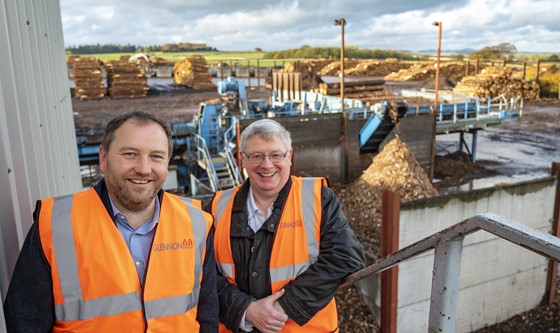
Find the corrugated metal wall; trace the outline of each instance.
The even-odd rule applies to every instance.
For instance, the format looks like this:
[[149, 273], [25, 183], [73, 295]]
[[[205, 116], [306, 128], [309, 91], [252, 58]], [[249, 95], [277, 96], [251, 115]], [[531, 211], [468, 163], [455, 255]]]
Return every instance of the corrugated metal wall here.
[[[32, 214], [36, 200], [44, 197], [66, 194], [82, 190], [71, 101], [65, 56], [59, 0], [0, 0], [0, 51], [0, 207], [0, 294], [5, 297], [11, 274], [18, 254], [27, 232], [32, 223]], [[0, 333], [3, 328], [3, 317], [0, 317]]]

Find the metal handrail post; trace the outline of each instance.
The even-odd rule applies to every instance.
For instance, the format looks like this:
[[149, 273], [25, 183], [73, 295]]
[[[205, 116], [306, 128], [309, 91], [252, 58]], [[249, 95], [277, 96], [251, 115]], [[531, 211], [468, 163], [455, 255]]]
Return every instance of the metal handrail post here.
[[455, 327], [456, 315], [456, 310], [462, 252], [464, 237], [459, 237], [450, 241], [446, 241], [436, 245], [435, 250], [432, 286], [430, 307], [428, 329], [428, 333], [443, 332], [453, 332]]

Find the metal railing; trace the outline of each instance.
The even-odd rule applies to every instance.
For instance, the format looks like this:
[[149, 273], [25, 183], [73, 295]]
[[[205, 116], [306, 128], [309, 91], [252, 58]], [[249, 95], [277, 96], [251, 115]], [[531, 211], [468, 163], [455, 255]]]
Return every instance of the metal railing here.
[[205, 139], [201, 136], [197, 134], [193, 134], [194, 139], [195, 143], [194, 146], [196, 150], [195, 152], [196, 158], [199, 164], [206, 172], [208, 179], [210, 187], [213, 191], [217, 191], [219, 189], [218, 178], [217, 173], [215, 169], [212, 161], [211, 156], [207, 147]]
[[409, 259], [432, 249], [435, 250], [428, 328], [428, 332], [438, 332], [443, 333], [454, 332], [455, 327], [457, 298], [463, 243], [464, 237], [479, 230], [483, 230], [544, 256], [560, 261], [560, 239], [547, 233], [534, 229], [516, 221], [491, 213], [477, 215], [434, 234], [376, 261], [370, 265], [348, 276], [340, 287], [345, 287], [376, 273], [384, 271]]

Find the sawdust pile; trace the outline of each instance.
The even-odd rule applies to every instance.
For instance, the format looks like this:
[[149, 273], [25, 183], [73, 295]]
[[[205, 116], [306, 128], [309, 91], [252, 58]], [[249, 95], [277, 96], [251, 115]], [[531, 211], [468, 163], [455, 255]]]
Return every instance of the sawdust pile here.
[[357, 236], [364, 246], [365, 250], [375, 255], [379, 254], [380, 233], [379, 229], [381, 222], [381, 198], [383, 190], [389, 190], [399, 194], [402, 202], [431, 197], [437, 195], [437, 191], [433, 186], [429, 178], [414, 157], [406, 144], [398, 136], [385, 146], [381, 152], [373, 158], [372, 164], [363, 172], [362, 176], [345, 188], [341, 189], [338, 194], [343, 206], [344, 212]]
[[[398, 192], [403, 202], [434, 196], [438, 194], [428, 177], [413, 156], [408, 147], [398, 136], [387, 144], [380, 153], [373, 158], [373, 162], [364, 172], [361, 177], [352, 183], [347, 188], [335, 189], [343, 206], [343, 210], [352, 228], [367, 252], [379, 256], [381, 232], [381, 203], [382, 193], [385, 189]], [[340, 332], [367, 333], [378, 332], [376, 321], [356, 290], [352, 287], [337, 290], [336, 297], [339, 315]]]
[[173, 71], [173, 75], [175, 84], [189, 87], [195, 90], [215, 90], [216, 86], [212, 81], [212, 76], [209, 71], [207, 63], [204, 57], [200, 55], [190, 55], [175, 63]]

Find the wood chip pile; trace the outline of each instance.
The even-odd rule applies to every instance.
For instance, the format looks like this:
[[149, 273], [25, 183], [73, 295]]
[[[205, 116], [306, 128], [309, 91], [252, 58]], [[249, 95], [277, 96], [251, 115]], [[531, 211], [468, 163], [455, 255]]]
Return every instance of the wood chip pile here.
[[126, 59], [122, 59], [118, 61], [109, 61], [104, 63], [107, 73], [108, 91], [108, 95], [115, 98], [137, 98], [146, 96], [149, 89], [146, 76], [143, 68], [138, 67], [138, 65]]
[[175, 63], [173, 71], [174, 80], [175, 84], [189, 87], [196, 90], [215, 90], [216, 86], [212, 81], [212, 77], [209, 71], [207, 63], [204, 57], [199, 55], [191, 55]]
[[399, 193], [402, 202], [410, 201], [434, 196], [438, 194], [427, 175], [411, 153], [407, 145], [397, 135], [393, 140], [386, 144], [380, 153], [374, 157], [371, 165], [363, 172], [362, 176], [337, 193], [343, 206], [343, 210], [352, 228], [363, 245], [366, 251], [379, 256], [381, 224], [381, 201], [383, 189]]
[[74, 97], [83, 100], [99, 99], [104, 97], [106, 93], [106, 90], [101, 71], [101, 63], [97, 57], [86, 57], [74, 56], [76, 57], [69, 57], [68, 64], [71, 70], [75, 88], [74, 89]]
[[528, 82], [521, 79], [512, 77], [512, 69], [507, 67], [485, 67], [478, 75], [464, 77], [453, 89], [454, 92], [461, 93], [475, 97], [489, 97], [493, 98], [503, 94], [507, 98], [523, 98], [527, 100], [534, 100], [539, 98], [540, 94], [540, 86], [535, 82]]

